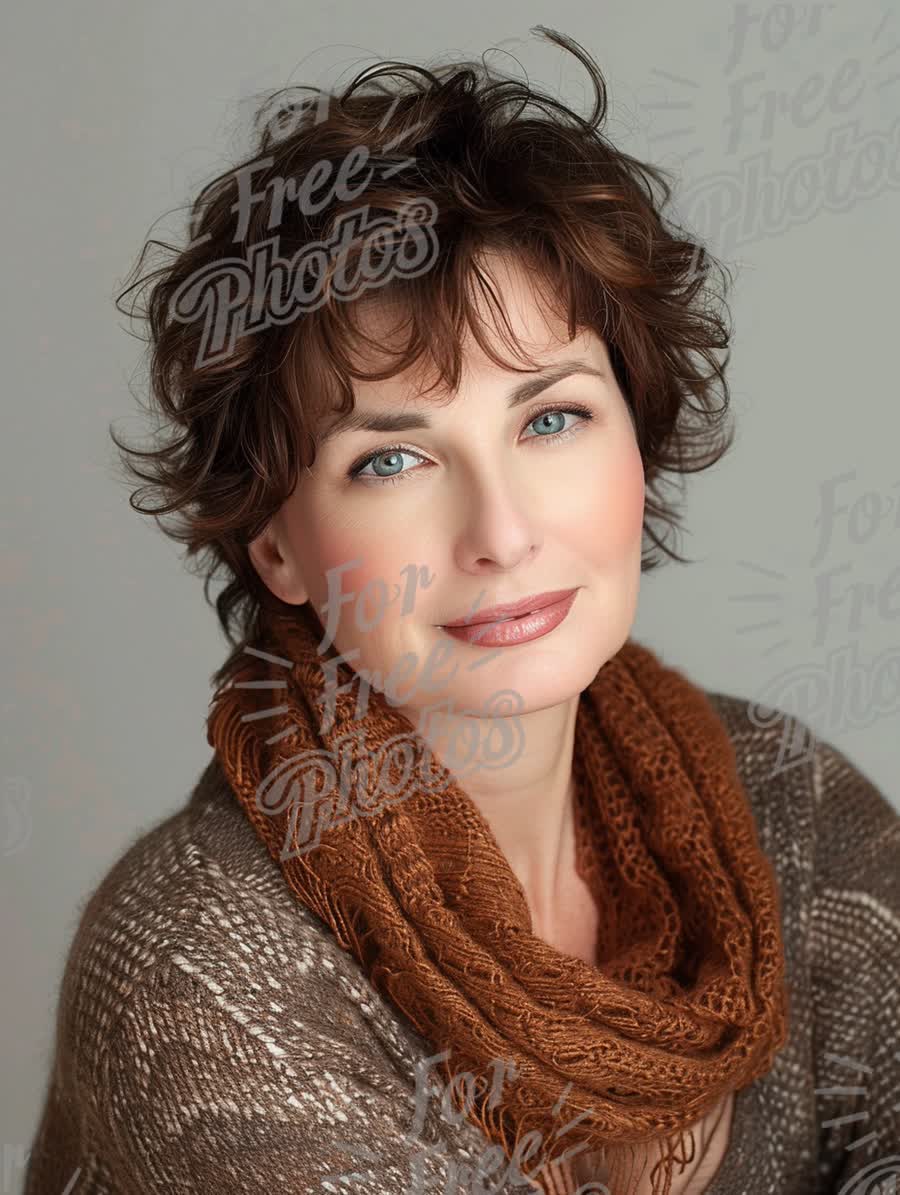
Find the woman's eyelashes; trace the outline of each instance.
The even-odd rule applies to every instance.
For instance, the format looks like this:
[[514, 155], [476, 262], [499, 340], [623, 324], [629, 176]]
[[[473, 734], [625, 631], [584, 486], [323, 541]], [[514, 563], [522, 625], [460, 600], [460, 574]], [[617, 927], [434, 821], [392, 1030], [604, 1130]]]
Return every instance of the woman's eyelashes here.
[[[525, 426], [525, 430], [540, 420], [544, 421], [543, 429], [526, 439], [552, 445], [558, 444], [583, 429], [594, 417], [592, 410], [578, 403], [564, 406], [548, 406], [532, 414]], [[419, 452], [402, 445], [392, 445], [367, 454], [352, 465], [347, 472], [347, 478], [351, 481], [379, 485], [386, 482], [394, 484], [411, 476], [416, 470], [383, 474], [363, 472], [371, 465], [385, 458], [389, 461], [387, 468], [399, 467], [402, 456], [409, 456], [427, 461]], [[573, 415], [581, 418], [581, 422], [567, 428], [556, 428], [552, 419], [548, 421], [546, 416]]]

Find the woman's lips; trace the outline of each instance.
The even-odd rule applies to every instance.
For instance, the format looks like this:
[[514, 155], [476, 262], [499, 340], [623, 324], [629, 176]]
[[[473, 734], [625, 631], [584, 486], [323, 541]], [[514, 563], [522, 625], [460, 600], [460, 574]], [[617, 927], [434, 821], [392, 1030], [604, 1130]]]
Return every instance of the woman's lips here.
[[503, 620], [520, 618], [558, 602], [570, 596], [577, 587], [534, 594], [511, 603], [504, 603], [478, 611], [474, 611], [468, 615], [441, 625], [447, 628], [497, 622]]
[[563, 598], [534, 612], [519, 617], [495, 622], [442, 627], [445, 633], [465, 642], [484, 647], [495, 647], [508, 646], [528, 642], [546, 635], [567, 618], [578, 589], [572, 589]]

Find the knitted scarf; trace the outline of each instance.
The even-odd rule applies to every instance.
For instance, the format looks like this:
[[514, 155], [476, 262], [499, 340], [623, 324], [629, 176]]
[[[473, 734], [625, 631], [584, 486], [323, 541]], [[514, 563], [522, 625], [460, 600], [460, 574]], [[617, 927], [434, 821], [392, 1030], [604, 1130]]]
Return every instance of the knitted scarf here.
[[573, 756], [577, 870], [594, 895], [601, 919], [595, 967], [535, 937], [525, 894], [478, 807], [382, 690], [373, 687], [360, 717], [358, 676], [322, 642], [321, 624], [308, 603], [288, 616], [264, 614], [260, 648], [246, 648], [212, 698], [207, 733], [236, 796], [297, 898], [332, 929], [340, 946], [355, 955], [371, 982], [445, 1058], [439, 1065], [457, 1107], [512, 1159], [518, 1173], [538, 1177], [542, 1167], [586, 1148], [606, 1166], [615, 1192], [638, 1153], [656, 1142], [661, 1155], [651, 1173], [653, 1195], [668, 1195], [674, 1165], [693, 1159], [693, 1126], [724, 1098], [766, 1073], [787, 1036], [788, 1009], [777, 880], [762, 850], [729, 737], [703, 691], [645, 647], [629, 639], [579, 696]]

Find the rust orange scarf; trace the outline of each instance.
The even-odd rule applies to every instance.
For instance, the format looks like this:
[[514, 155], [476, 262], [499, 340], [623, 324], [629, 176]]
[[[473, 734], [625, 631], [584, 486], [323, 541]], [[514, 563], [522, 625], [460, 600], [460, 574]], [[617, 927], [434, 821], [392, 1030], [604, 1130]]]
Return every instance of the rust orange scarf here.
[[[534, 937], [525, 894], [477, 806], [383, 693], [373, 689], [365, 715], [357, 720], [357, 691], [332, 692], [333, 719], [318, 702], [326, 686], [321, 624], [308, 604], [289, 617], [266, 615], [259, 648], [247, 648], [213, 696], [207, 731], [235, 794], [296, 896], [331, 928], [341, 946], [354, 954], [375, 986], [447, 1060], [441, 1066], [446, 1083], [465, 1072], [470, 1082], [453, 1084], [454, 1101], [466, 1092], [465, 1113], [528, 1175], [579, 1146], [603, 1159], [616, 1192], [628, 1164], [653, 1141], [660, 1156], [651, 1174], [653, 1195], [669, 1192], [674, 1165], [694, 1156], [693, 1126], [727, 1095], [766, 1073], [787, 1036], [787, 1003], [778, 886], [771, 863], [762, 852], [728, 735], [702, 690], [631, 639], [607, 662], [579, 698], [574, 751], [578, 870], [595, 896], [601, 919], [595, 968]], [[514, 1066], [498, 1100], [492, 1081], [501, 1060]], [[516, 1146], [535, 1130], [544, 1145], [536, 1158]], [[346, 662], [332, 667], [341, 685], [355, 678]]]

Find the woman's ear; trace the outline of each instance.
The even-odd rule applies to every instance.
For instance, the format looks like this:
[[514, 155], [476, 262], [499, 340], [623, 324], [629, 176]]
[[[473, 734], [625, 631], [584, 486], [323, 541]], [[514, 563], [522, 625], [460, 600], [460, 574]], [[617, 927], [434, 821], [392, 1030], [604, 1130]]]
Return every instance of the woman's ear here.
[[308, 601], [309, 595], [302, 581], [298, 564], [291, 553], [286, 540], [279, 534], [277, 519], [273, 519], [259, 536], [248, 545], [248, 551], [251, 562], [266, 587], [279, 599], [289, 605], [299, 605]]

